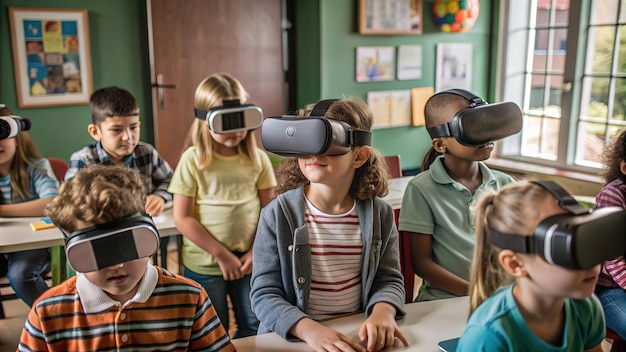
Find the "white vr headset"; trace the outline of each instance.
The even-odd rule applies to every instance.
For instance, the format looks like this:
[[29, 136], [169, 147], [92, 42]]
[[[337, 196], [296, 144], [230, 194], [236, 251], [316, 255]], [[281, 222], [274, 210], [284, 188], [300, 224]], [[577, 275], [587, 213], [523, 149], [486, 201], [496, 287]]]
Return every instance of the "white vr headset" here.
[[207, 121], [208, 128], [216, 133], [221, 134], [231, 133], [239, 131], [244, 131], [253, 130], [261, 126], [263, 119], [263, 113], [261, 108], [252, 104], [240, 104], [240, 100], [224, 100], [222, 106], [217, 107], [206, 110], [194, 108], [195, 117]]
[[78, 272], [91, 272], [130, 261], [151, 256], [156, 252], [159, 246], [159, 234], [152, 220], [148, 215], [138, 214], [108, 223], [101, 224], [75, 231], [65, 237], [66, 258], [73, 269]]
[[330, 99], [318, 102], [311, 112], [310, 116], [288, 116], [272, 117], [265, 120], [262, 127], [262, 143], [265, 149], [275, 154], [287, 157], [305, 157], [313, 155], [324, 155], [333, 156], [347, 154], [353, 146], [371, 145], [371, 131], [355, 129], [346, 123], [341, 121], [325, 118], [324, 116], [330, 105], [338, 99]]

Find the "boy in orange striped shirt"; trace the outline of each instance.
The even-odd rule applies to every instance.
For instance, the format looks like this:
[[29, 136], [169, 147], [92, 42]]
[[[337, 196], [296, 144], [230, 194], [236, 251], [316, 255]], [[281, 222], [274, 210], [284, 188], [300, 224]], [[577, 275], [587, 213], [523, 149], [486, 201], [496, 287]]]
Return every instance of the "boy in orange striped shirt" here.
[[21, 336], [17, 351], [81, 351], [104, 350], [129, 351], [141, 350], [160, 351], [235, 351], [226, 330], [221, 323], [205, 290], [197, 283], [149, 264], [149, 257], [158, 247], [158, 233], [150, 218], [142, 215], [146, 198], [141, 175], [125, 167], [95, 165], [79, 171], [76, 176], [62, 185], [59, 193], [46, 209], [52, 221], [66, 234], [66, 250], [68, 261], [77, 272], [76, 276], [45, 292], [34, 304], [29, 314]]

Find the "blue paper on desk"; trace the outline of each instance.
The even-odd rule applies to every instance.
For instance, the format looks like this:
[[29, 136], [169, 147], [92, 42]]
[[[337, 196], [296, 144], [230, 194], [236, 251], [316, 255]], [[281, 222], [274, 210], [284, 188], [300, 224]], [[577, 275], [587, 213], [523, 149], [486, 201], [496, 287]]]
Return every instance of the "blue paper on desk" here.
[[457, 346], [459, 339], [460, 338], [455, 338], [453, 339], [452, 339], [441, 341], [438, 344], [439, 349], [444, 352], [452, 352], [456, 351]]
[[52, 222], [50, 218], [48, 217], [44, 217], [46, 218], [40, 218], [40, 220], [46, 224], [52, 224]]

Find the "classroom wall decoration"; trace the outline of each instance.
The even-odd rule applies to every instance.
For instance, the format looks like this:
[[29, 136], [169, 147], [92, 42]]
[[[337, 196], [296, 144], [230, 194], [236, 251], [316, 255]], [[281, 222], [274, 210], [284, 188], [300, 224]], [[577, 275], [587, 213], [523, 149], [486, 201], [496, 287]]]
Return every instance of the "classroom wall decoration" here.
[[358, 47], [356, 54], [356, 82], [381, 81], [393, 80], [395, 76], [395, 47], [391, 46], [384, 46], [376, 47]]
[[422, 0], [359, 0], [359, 33], [364, 34], [422, 34]]
[[403, 80], [418, 79], [422, 78], [422, 45], [401, 45], [398, 47], [397, 80]]
[[92, 89], [88, 20], [87, 10], [28, 8], [9, 7], [9, 13], [18, 103], [20, 108], [83, 104], [88, 104]]
[[372, 111], [374, 118], [373, 129], [385, 128], [401, 126], [406, 126], [411, 124], [411, 90], [391, 90], [389, 91], [369, 91], [367, 97], [367, 101], [369, 106]]
[[466, 32], [474, 25], [479, 15], [479, 0], [435, 0], [432, 9], [432, 13], [435, 24], [439, 29], [445, 32]]
[[436, 71], [435, 88], [437, 92], [447, 89], [457, 88], [471, 90], [472, 56], [472, 43], [441, 43], [437, 45]]

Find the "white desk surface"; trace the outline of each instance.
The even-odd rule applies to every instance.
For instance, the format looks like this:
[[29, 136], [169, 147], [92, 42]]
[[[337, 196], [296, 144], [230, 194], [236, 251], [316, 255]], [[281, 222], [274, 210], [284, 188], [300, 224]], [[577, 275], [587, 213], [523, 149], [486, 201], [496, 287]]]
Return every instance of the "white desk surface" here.
[[[60, 246], [64, 246], [64, 237], [60, 230], [53, 228], [44, 230], [34, 231], [30, 228], [30, 223], [39, 221], [41, 217], [22, 217], [12, 218], [0, 217], [0, 253], [9, 253], [19, 251]], [[161, 237], [165, 237], [179, 234], [174, 225], [172, 210], [171, 207], [160, 215], [153, 218], [155, 224]]]
[[[465, 327], [469, 311], [469, 297], [455, 298], [425, 302], [406, 304], [407, 316], [397, 323], [410, 344], [406, 347], [396, 338], [396, 345], [384, 351], [439, 351], [437, 345], [439, 341], [459, 337], [462, 333]], [[261, 351], [265, 352], [294, 351], [311, 351], [310, 347], [304, 342], [288, 342], [275, 333], [270, 333], [232, 340], [238, 351], [243, 352]], [[365, 320], [363, 313], [325, 322], [324, 325], [331, 327], [359, 342], [358, 333], [361, 323]]]

